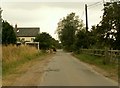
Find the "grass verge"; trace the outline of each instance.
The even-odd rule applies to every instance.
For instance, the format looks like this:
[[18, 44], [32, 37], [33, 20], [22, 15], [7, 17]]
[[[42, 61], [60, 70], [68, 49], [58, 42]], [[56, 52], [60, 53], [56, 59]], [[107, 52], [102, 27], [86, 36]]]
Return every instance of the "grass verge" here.
[[5, 77], [5, 76], [14, 72], [18, 66], [19, 66], [36, 58], [40, 56], [42, 56], [46, 53], [43, 53], [37, 50], [36, 48], [27, 46], [20, 46], [18, 47], [10, 45], [11, 46], [3, 46], [2, 49], [2, 76]]
[[108, 77], [117, 81], [118, 81], [118, 65], [114, 63], [106, 64], [107, 65], [103, 64], [103, 61], [104, 57], [95, 56], [91, 55], [81, 54], [73, 54], [75, 57], [82, 61], [87, 63], [91, 65], [93, 65], [103, 70], [102, 71], [102, 72], [99, 73], [103, 73], [104, 70], [107, 74], [108, 75], [104, 74], [102, 74]]

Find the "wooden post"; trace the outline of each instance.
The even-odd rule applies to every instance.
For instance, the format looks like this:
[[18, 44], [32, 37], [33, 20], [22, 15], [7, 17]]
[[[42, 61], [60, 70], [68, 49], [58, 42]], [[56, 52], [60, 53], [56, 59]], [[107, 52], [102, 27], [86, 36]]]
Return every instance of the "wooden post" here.
[[39, 42], [37, 43], [38, 45], [38, 51], [39, 49]]
[[108, 48], [105, 48], [105, 54], [104, 52], [105, 57], [103, 61], [103, 63], [104, 65], [109, 64], [110, 59], [109, 58]]
[[110, 62], [114, 62], [114, 61], [113, 58], [114, 60], [113, 55], [112, 49], [113, 51], [113, 49], [111, 47], [110, 54]]

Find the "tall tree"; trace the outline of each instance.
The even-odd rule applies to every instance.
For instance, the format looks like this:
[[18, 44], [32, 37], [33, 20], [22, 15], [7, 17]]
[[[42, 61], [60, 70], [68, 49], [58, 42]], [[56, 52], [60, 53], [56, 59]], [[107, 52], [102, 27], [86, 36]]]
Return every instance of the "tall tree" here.
[[9, 44], [15, 44], [17, 39], [16, 40], [16, 36], [12, 26], [6, 21], [3, 21], [2, 24], [2, 44], [8, 45]]
[[43, 32], [39, 34], [38, 34], [35, 39], [34, 41], [40, 42], [39, 43], [39, 48], [42, 49], [46, 50], [47, 49], [51, 48], [52, 44], [52, 38], [48, 33], [44, 32]]
[[105, 4], [104, 5], [104, 11], [103, 15], [102, 20], [98, 26], [97, 27], [98, 34], [100, 35], [102, 41], [102, 45], [103, 43], [105, 47], [106, 46], [112, 48], [120, 49], [120, 45], [119, 47], [120, 41], [120, 1], [116, 2], [108, 2]]
[[88, 42], [89, 39], [87, 38], [89, 38], [86, 32], [84, 31], [79, 31], [76, 35], [76, 39], [74, 47], [75, 47], [75, 51], [77, 49], [84, 48], [88, 48], [89, 45]]
[[[107, 41], [104, 39], [104, 33], [101, 27], [102, 26], [96, 25], [98, 26], [92, 26], [90, 33], [91, 36], [89, 37], [92, 37], [93, 41], [91, 42], [94, 42], [91, 48], [99, 48], [97, 49], [102, 48], [104, 48]], [[105, 43], [105, 41], [106, 41], [106, 42]]]
[[52, 48], [57, 48], [58, 49], [62, 48], [61, 43], [58, 42], [60, 41], [53, 39], [55, 38], [50, 39], [52, 40]]
[[75, 36], [78, 30], [80, 30], [83, 26], [83, 24], [81, 20], [79, 20], [79, 17], [74, 14], [76, 13], [71, 13], [69, 14], [65, 17], [59, 21], [57, 29], [58, 36], [63, 46], [66, 50], [70, 51], [74, 48], [73, 47], [75, 40]]

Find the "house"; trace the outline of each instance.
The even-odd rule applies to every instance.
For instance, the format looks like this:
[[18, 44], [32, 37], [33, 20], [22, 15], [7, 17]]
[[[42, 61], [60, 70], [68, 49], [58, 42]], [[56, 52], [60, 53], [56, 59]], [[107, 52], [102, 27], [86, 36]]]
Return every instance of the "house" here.
[[38, 27], [17, 27], [17, 25], [15, 25], [15, 30], [14, 28], [17, 38], [17, 42], [25, 43], [26, 42], [34, 42], [35, 37], [40, 33], [40, 28]]
[[33, 46], [37, 48], [39, 51], [39, 42], [34, 42], [35, 37], [40, 33], [40, 28], [38, 27], [17, 27], [17, 26], [16, 24], [14, 29], [17, 39], [17, 45], [21, 45], [21, 44]]

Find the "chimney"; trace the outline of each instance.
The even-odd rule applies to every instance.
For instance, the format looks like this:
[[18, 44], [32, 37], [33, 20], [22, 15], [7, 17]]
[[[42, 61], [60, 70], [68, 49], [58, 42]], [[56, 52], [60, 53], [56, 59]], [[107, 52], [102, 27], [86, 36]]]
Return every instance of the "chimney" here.
[[17, 24], [15, 24], [15, 30], [17, 34], [19, 31], [17, 27]]
[[17, 31], [17, 24], [15, 24], [15, 28]]

